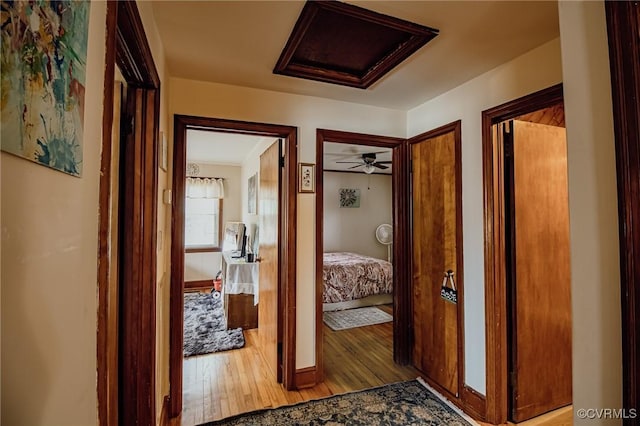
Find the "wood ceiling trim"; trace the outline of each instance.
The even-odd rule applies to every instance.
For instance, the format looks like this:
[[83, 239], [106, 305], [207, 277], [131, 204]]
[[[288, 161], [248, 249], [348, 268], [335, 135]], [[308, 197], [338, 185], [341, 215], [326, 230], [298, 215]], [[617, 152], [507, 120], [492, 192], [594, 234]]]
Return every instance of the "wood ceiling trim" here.
[[307, 1], [282, 52], [273, 72], [278, 74], [359, 88], [366, 89], [439, 34], [438, 30], [333, 0], [321, 0], [319, 1]]

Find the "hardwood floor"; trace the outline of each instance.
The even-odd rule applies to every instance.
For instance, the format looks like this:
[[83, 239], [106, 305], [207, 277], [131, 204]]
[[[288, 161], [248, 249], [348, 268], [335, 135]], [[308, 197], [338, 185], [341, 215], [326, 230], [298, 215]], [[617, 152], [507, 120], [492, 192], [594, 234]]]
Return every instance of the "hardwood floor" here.
[[[421, 375], [414, 367], [394, 365], [392, 358], [392, 323], [375, 325], [340, 331], [333, 331], [324, 325], [325, 381], [315, 387], [296, 391], [288, 391], [276, 382], [258, 348], [259, 344], [257, 330], [245, 330], [245, 348], [184, 359], [183, 394], [183, 412], [180, 420], [172, 420], [171, 425], [191, 426], [249, 411], [280, 406], [378, 386], [389, 383], [412, 379]], [[518, 425], [523, 426], [572, 426], [572, 410], [570, 406]], [[384, 311], [391, 312], [391, 306], [384, 306]]]
[[[333, 331], [324, 325], [325, 363], [325, 381], [315, 387], [296, 391], [288, 391], [275, 381], [258, 349], [258, 330], [245, 330], [245, 347], [241, 349], [188, 358], [184, 361], [182, 426], [191, 426], [245, 412], [284, 405], [377, 386], [389, 383], [412, 379], [420, 374], [412, 367], [394, 365], [392, 358], [392, 322], [371, 326], [339, 331]], [[383, 307], [390, 313], [391, 307]]]
[[[527, 421], [519, 423], [517, 423], [517, 426], [573, 426], [573, 406], [567, 406], [542, 415]], [[481, 426], [491, 426], [487, 423], [479, 422]], [[515, 426], [516, 424], [509, 422], [507, 426]]]

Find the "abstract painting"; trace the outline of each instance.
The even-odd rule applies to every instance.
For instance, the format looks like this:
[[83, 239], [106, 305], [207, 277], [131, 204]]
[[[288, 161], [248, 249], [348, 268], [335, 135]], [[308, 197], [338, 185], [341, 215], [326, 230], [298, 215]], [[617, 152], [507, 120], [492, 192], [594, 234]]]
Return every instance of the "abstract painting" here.
[[82, 175], [82, 148], [84, 113], [85, 80], [90, 1], [58, 1], [35, 0], [31, 1], [2, 1], [1, 87], [1, 150], [78, 177]]
[[360, 189], [341, 188], [339, 191], [340, 197], [340, 208], [360, 208]]

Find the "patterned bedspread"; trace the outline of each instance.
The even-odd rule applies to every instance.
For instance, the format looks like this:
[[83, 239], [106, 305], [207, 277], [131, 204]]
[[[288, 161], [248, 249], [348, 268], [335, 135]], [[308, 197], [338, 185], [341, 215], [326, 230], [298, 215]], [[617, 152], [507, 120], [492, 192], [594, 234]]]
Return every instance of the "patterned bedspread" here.
[[392, 293], [392, 266], [390, 262], [358, 254], [345, 252], [336, 252], [334, 253], [324, 253], [323, 270], [323, 280], [324, 284], [323, 303], [334, 303], [358, 299], [377, 294]]

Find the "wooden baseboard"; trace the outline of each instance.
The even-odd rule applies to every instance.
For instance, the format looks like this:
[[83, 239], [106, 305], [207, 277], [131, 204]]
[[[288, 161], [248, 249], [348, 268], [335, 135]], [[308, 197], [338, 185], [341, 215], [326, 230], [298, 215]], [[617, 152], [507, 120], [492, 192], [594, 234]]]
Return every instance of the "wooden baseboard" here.
[[474, 389], [465, 385], [462, 390], [461, 396], [462, 403], [464, 407], [464, 411], [476, 420], [482, 421], [486, 421], [486, 397]]
[[160, 422], [160, 426], [169, 426], [169, 395], [165, 395], [163, 399], [162, 410], [161, 409]]
[[295, 388], [300, 389], [307, 388], [315, 386], [317, 384], [316, 371], [317, 373], [316, 366], [312, 366], [301, 369], [297, 369], [295, 373]]

